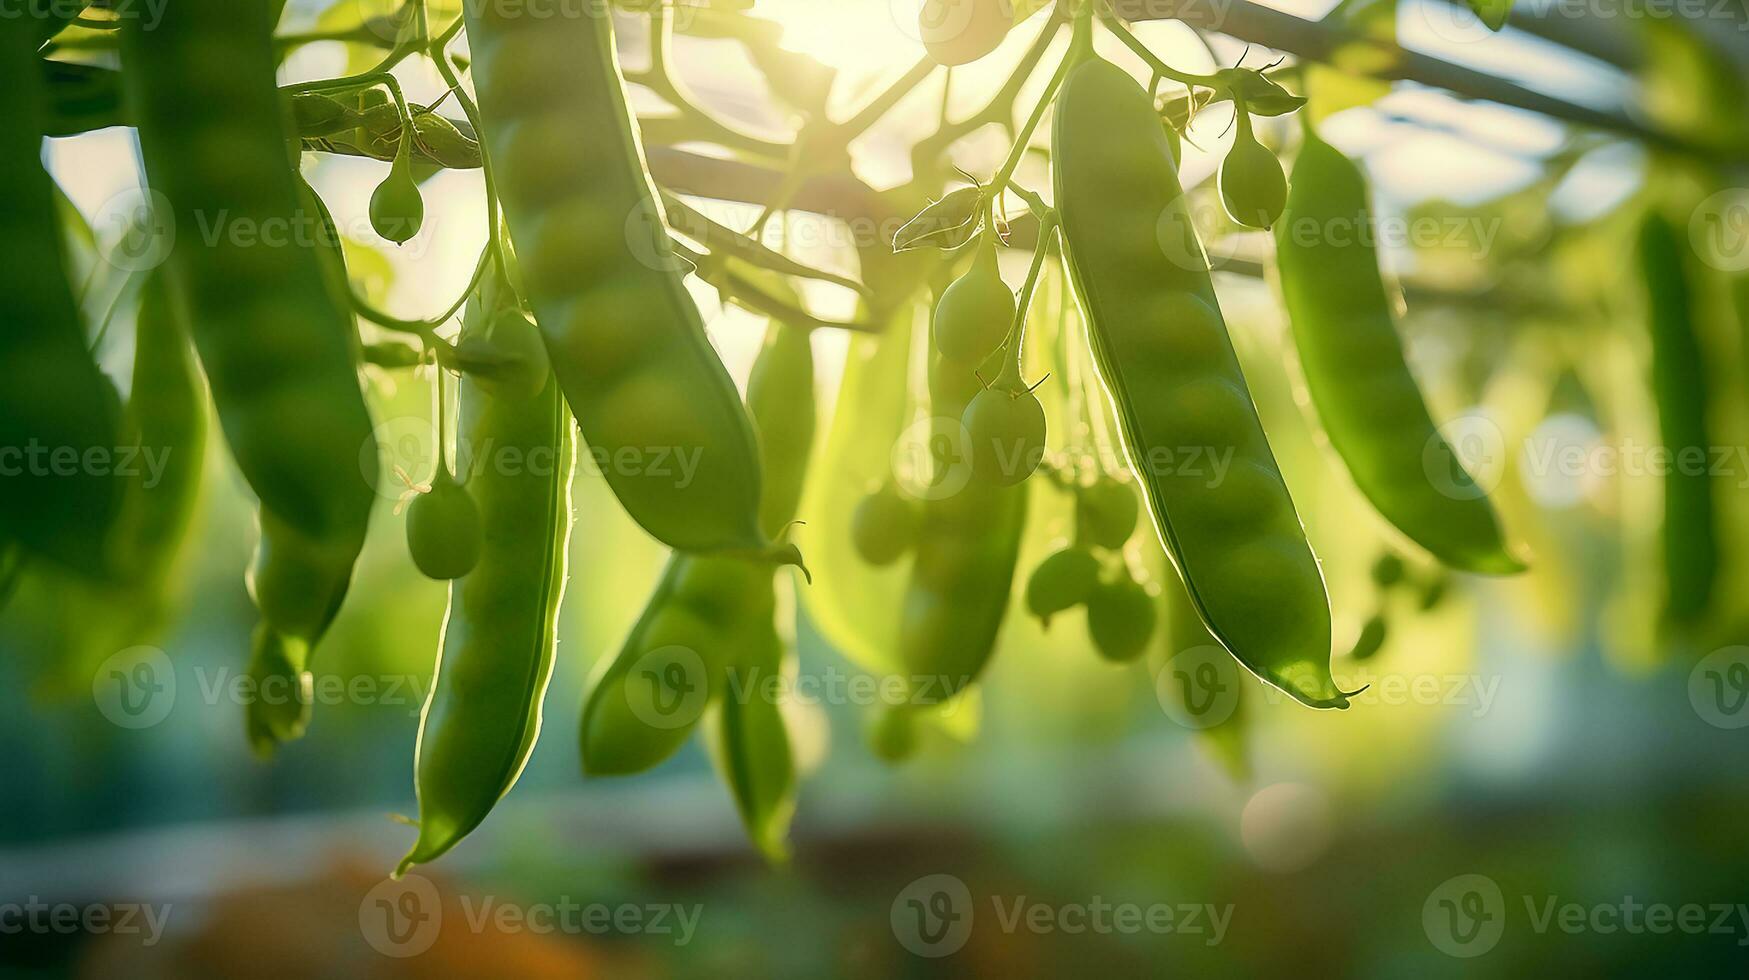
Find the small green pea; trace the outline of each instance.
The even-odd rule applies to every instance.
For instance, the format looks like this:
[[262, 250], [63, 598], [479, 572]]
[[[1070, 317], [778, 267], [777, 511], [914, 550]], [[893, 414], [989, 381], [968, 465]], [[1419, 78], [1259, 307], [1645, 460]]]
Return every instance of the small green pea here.
[[1246, 116], [1241, 112], [1241, 124], [1234, 144], [1221, 164], [1218, 181], [1221, 197], [1229, 215], [1235, 222], [1253, 228], [1270, 229], [1279, 218], [1285, 206], [1287, 193], [1287, 182], [1280, 163], [1274, 153], [1260, 143], [1251, 132]]
[[918, 745], [918, 732], [913, 710], [903, 705], [879, 708], [867, 719], [866, 738], [871, 750], [877, 758], [889, 763], [898, 763], [906, 761], [915, 755]]
[[408, 507], [406, 521], [407, 544], [415, 566], [428, 577], [439, 580], [452, 580], [468, 574], [478, 562], [483, 544], [483, 535], [479, 511], [472, 497], [464, 487], [445, 474], [439, 474], [429, 491], [418, 495]]
[[853, 543], [859, 555], [871, 565], [884, 566], [892, 563], [915, 545], [920, 515], [916, 504], [903, 496], [895, 485], [890, 483], [866, 497], [856, 507], [852, 520]]
[[987, 234], [979, 245], [972, 267], [943, 291], [933, 318], [936, 347], [945, 358], [963, 365], [976, 366], [991, 355], [1009, 333], [1015, 316], [1016, 304], [1014, 295], [999, 275], [994, 237]]
[[1091, 544], [1110, 549], [1120, 549], [1129, 539], [1137, 526], [1139, 514], [1139, 502], [1133, 488], [1127, 483], [1104, 477], [1090, 486], [1080, 489], [1077, 494], [1077, 518], [1079, 531]]
[[1059, 551], [1047, 557], [1035, 568], [1028, 580], [1026, 595], [1028, 610], [1047, 628], [1053, 615], [1085, 603], [1096, 589], [1100, 567], [1097, 559], [1084, 548], [1070, 547]]
[[1155, 602], [1142, 585], [1125, 576], [1114, 581], [1099, 584], [1087, 601], [1088, 627], [1096, 650], [1103, 658], [1115, 662], [1129, 662], [1142, 654], [1153, 634], [1156, 622]]
[[964, 65], [983, 57], [999, 47], [1014, 22], [1011, 0], [924, 0], [918, 15], [919, 37], [931, 59], [943, 66]]
[[970, 444], [974, 475], [985, 482], [1000, 486], [1013, 486], [1027, 479], [1041, 464], [1045, 452], [1046, 420], [1042, 404], [1030, 391], [992, 387], [980, 391], [968, 405], [962, 419]]
[[1401, 558], [1393, 553], [1387, 552], [1380, 555], [1373, 565], [1371, 571], [1372, 581], [1381, 589], [1391, 588], [1402, 582], [1405, 576], [1405, 567]]
[[1388, 633], [1386, 620], [1380, 614], [1375, 614], [1366, 621], [1348, 655], [1355, 660], [1366, 660], [1374, 656], [1382, 649]]
[[372, 226], [378, 235], [396, 244], [404, 244], [417, 234], [423, 222], [424, 203], [411, 167], [408, 144], [404, 141], [388, 175], [372, 194], [369, 210]]

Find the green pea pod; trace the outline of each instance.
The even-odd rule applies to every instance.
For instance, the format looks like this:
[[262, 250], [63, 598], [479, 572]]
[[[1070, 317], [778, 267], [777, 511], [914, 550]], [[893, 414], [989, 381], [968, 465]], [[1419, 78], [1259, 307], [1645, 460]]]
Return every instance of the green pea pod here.
[[762, 479], [753, 431], [728, 374], [708, 343], [698, 311], [687, 292], [622, 91], [610, 18], [597, 11], [579, 16], [557, 0], [534, 0], [522, 5], [469, 4], [465, 13], [487, 146], [530, 302], [567, 401], [592, 447], [610, 461], [679, 453], [697, 464], [684, 486], [667, 466], [616, 465], [606, 468], [606, 480], [630, 515], [651, 535], [680, 551], [730, 553], [800, 564], [794, 545], [773, 545], [759, 527]]
[[747, 688], [721, 699], [706, 730], [713, 762], [734, 798], [737, 809], [752, 841], [769, 860], [782, 861], [788, 857], [787, 833], [795, 808], [796, 771], [788, 733], [778, 702], [759, 693], [761, 678], [782, 670], [784, 643], [774, 628], [759, 639], [757, 655], [749, 661], [759, 672], [750, 672]]
[[362, 542], [356, 538], [311, 536], [279, 518], [265, 507], [258, 512], [259, 538], [246, 583], [262, 617], [255, 633], [249, 672], [255, 684], [255, 697], [246, 704], [246, 729], [256, 754], [265, 758], [278, 743], [299, 738], [308, 726], [312, 706], [309, 698], [291, 699], [284, 692], [310, 689], [309, 669], [313, 651], [337, 614], [347, 591]]
[[0, 26], [0, 97], [7, 121], [0, 136], [0, 184], [5, 185], [8, 204], [0, 213], [0, 360], [6, 373], [0, 388], [0, 538], [12, 539], [29, 552], [93, 577], [108, 576], [107, 538], [121, 499], [121, 487], [107, 462], [118, 446], [118, 423], [111, 389], [88, 351], [84, 328], [69, 285], [50, 179], [42, 166], [41, 86], [31, 25], [13, 22]]
[[308, 642], [288, 636], [263, 622], [255, 626], [248, 676], [253, 689], [246, 711], [246, 732], [250, 745], [259, 758], [269, 757], [278, 745], [302, 737], [310, 721], [313, 698], [313, 681], [307, 667], [310, 648]]
[[[1099, 375], [1117, 411], [1125, 451], [1137, 475], [1161, 542], [1182, 574], [1203, 619], [1228, 650], [1251, 671], [1312, 707], [1347, 707], [1347, 698], [1330, 676], [1331, 626], [1323, 579], [1265, 436], [1221, 317], [1205, 259], [1187, 211], [1168, 143], [1147, 94], [1126, 72], [1090, 54], [1071, 69], [1058, 97], [1054, 127], [1054, 187], [1072, 280], [1085, 313]], [[1190, 447], [1233, 460], [1225, 482], [1212, 489], [1201, 475], [1164, 471], [1152, 463]]]
[[[792, 611], [789, 629], [779, 630], [775, 608], [750, 635], [737, 664], [744, 682], [726, 687], [708, 731], [714, 763], [735, 801], [751, 840], [772, 861], [783, 861], [788, 855], [787, 832], [795, 809], [796, 773], [788, 732], [778, 701], [766, 695], [766, 681], [782, 674], [786, 649], [793, 646], [793, 601], [782, 607]], [[777, 536], [794, 517], [804, 489], [817, 423], [814, 389], [814, 363], [808, 331], [773, 322], [749, 379], [747, 403], [758, 433], [768, 486], [761, 520], [768, 535]], [[772, 578], [755, 568], [768, 585]]]
[[422, 712], [415, 770], [420, 811], [418, 839], [395, 873], [440, 857], [477, 826], [516, 781], [533, 748], [541, 723], [542, 703], [555, 659], [555, 628], [566, 575], [566, 552], [571, 520], [570, 481], [574, 453], [570, 419], [554, 384], [532, 398], [492, 398], [464, 377], [460, 386], [462, 444], [456, 461], [477, 504], [484, 531], [484, 546], [475, 568], [453, 584], [435, 677]]
[[980, 674], [990, 658], [1008, 605], [1026, 516], [1028, 483], [1003, 486], [968, 477], [972, 454], [958, 419], [982, 386], [971, 370], [934, 356], [930, 373], [930, 413], [949, 439], [931, 441], [951, 448], [937, 460], [936, 481], [924, 501], [910, 580], [902, 606], [898, 644], [910, 704], [939, 704], [963, 691]]
[[915, 310], [907, 303], [890, 316], [879, 334], [859, 334], [850, 338], [833, 416], [800, 510], [819, 531], [809, 539], [810, 563], [818, 574], [800, 597], [811, 623], [834, 648], [865, 669], [880, 674], [899, 673], [897, 623], [891, 611], [901, 606], [906, 579], [901, 565], [873, 566], [859, 554], [852, 531], [858, 509], [869, 493], [889, 478], [892, 471], [891, 448], [898, 442], [908, 417], [907, 383]]
[[173, 294], [194, 338], [231, 452], [264, 507], [305, 534], [361, 540], [374, 497], [375, 444], [355, 368], [353, 318], [323, 276], [316, 242], [320, 216], [300, 203], [297, 174], [286, 152], [290, 133], [286, 106], [275, 86], [271, 20], [266, 5], [225, 0], [176, 0], [148, 32], [140, 19], [127, 20], [122, 31], [126, 82], [151, 189], [168, 202], [175, 232], [168, 268]]
[[740, 661], [749, 638], [769, 629], [773, 610], [770, 568], [727, 557], [671, 555], [655, 590], [616, 656], [602, 663], [591, 682], [581, 717], [580, 746], [583, 769], [591, 775], [625, 775], [646, 771], [671, 757], [691, 736], [711, 702], [721, 694], [725, 673]]
[[[644, 771], [666, 760], [685, 743], [713, 702], [723, 695], [731, 672], [742, 682], [728, 691], [731, 700], [757, 699], [759, 678], [772, 642], [775, 602], [770, 565], [735, 558], [677, 553], [670, 558], [655, 591], [615, 658], [603, 664], [593, 681], [583, 709], [580, 744], [584, 770], [595, 775], [621, 775]], [[793, 516], [813, 439], [812, 350], [805, 331], [774, 324], [750, 378], [748, 400], [759, 428], [764, 466], [772, 474], [771, 499], [790, 503], [767, 514], [767, 534], [776, 535]], [[733, 787], [737, 770], [724, 770]]]
[[137, 448], [136, 475], [128, 482], [116, 528], [117, 564], [133, 583], [161, 581], [167, 574], [187, 531], [199, 494], [207, 426], [204, 385], [183, 324], [175, 316], [160, 276], [149, 276], [143, 285], [136, 322], [134, 359], [130, 394], [125, 413]]
[[814, 390], [814, 359], [808, 331], [774, 322], [768, 329], [762, 350], [750, 373], [746, 405], [756, 428], [766, 486], [761, 506], [761, 526], [765, 534], [776, 539], [797, 516], [817, 424], [817, 411]]
[[1280, 283], [1307, 385], [1324, 430], [1358, 486], [1380, 514], [1411, 539], [1450, 567], [1476, 573], [1511, 574], [1526, 567], [1507, 549], [1494, 508], [1437, 429], [1404, 356], [1371, 235], [1363, 232], [1373, 223], [1361, 169], [1307, 128], [1295, 166], [1285, 214], [1275, 230]]
[[1638, 256], [1646, 283], [1648, 324], [1651, 338], [1651, 387], [1657, 407], [1660, 438], [1672, 458], [1664, 479], [1664, 519], [1662, 545], [1666, 579], [1665, 614], [1670, 622], [1687, 626], [1702, 618], [1710, 607], [1719, 565], [1709, 447], [1713, 446], [1706, 417], [1708, 401], [1705, 358], [1694, 324], [1694, 302], [1686, 271], [1684, 241], [1663, 215], [1655, 211], [1648, 214], [1639, 229]]

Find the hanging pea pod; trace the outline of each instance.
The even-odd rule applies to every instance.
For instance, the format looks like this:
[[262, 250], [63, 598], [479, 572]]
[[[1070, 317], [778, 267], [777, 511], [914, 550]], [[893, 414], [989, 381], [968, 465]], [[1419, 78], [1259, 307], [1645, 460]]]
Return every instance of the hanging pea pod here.
[[[705, 727], [712, 758], [721, 779], [729, 788], [750, 839], [769, 860], [780, 861], [788, 856], [787, 834], [795, 810], [796, 772], [789, 734], [778, 702], [758, 693], [758, 686], [751, 686], [723, 699], [714, 707], [714, 723]], [[751, 646], [743, 663], [750, 681], [777, 674], [783, 669], [785, 643], [775, 629]]]
[[[794, 769], [779, 703], [770, 696], [790, 645], [775, 621], [778, 608], [771, 565], [745, 559], [675, 553], [654, 593], [617, 656], [603, 665], [584, 704], [581, 738], [583, 768], [593, 776], [643, 772], [670, 757], [704, 721], [713, 759], [755, 844], [772, 859], [781, 859], [794, 799]], [[749, 380], [747, 404], [760, 439], [762, 464], [768, 476], [762, 530], [776, 540], [793, 518], [802, 492], [815, 429], [813, 350], [805, 330], [773, 323]]]
[[[894, 561], [878, 566], [863, 556], [855, 529], [871, 522], [858, 516], [872, 490], [889, 485], [893, 470], [892, 447], [898, 444], [908, 418], [908, 373], [917, 314], [909, 303], [888, 314], [881, 333], [856, 335], [850, 339], [833, 417], [806, 489], [801, 511], [818, 531], [810, 540], [810, 561], [817, 573], [810, 587], [799, 592], [811, 623], [833, 647], [867, 671], [882, 674], [899, 673], [896, 610], [902, 605], [905, 586], [904, 564]], [[879, 527], [901, 527], [912, 541], [916, 538], [914, 502], [898, 499], [900, 519], [873, 521]]]
[[[1312, 707], [1341, 708], [1349, 703], [1330, 675], [1331, 627], [1324, 582], [1256, 413], [1220, 313], [1201, 246], [1190, 220], [1167, 142], [1147, 93], [1125, 72], [1089, 53], [1070, 70], [1056, 105], [1053, 170], [1068, 267], [1087, 320], [1098, 372], [1119, 416], [1125, 452], [1139, 480], [1161, 543], [1188, 583], [1193, 600], [1214, 634], [1247, 668]], [[1223, 485], [1149, 465], [1159, 454], [1192, 445], [1233, 459]]]
[[85, 331], [69, 285], [50, 179], [42, 166], [41, 88], [33, 33], [26, 25], [0, 25], [0, 99], [7, 121], [0, 136], [0, 176], [9, 202], [0, 215], [0, 355], [7, 376], [0, 393], [0, 523], [0, 538], [17, 542], [24, 550], [91, 577], [109, 576], [108, 537], [123, 491], [110, 466], [119, 446], [114, 394], [89, 352]]
[[531, 306], [565, 396], [591, 446], [610, 460], [660, 449], [697, 460], [691, 478], [680, 484], [667, 467], [611, 466], [604, 475], [626, 511], [650, 534], [675, 549], [800, 564], [794, 545], [772, 543], [760, 530], [762, 478], [753, 430], [730, 378], [708, 341], [644, 163], [640, 139], [625, 100], [610, 16], [568, 14], [559, 0], [532, 0], [513, 9], [495, 4], [465, 4], [473, 74], [486, 127], [483, 134]]
[[[168, 5], [152, 31], [136, 19], [123, 23], [124, 74], [152, 189], [169, 202], [177, 233], [168, 263], [173, 300], [194, 337], [232, 454], [264, 506], [308, 534], [363, 538], [376, 476], [372, 427], [354, 368], [355, 335], [349, 311], [332, 292], [311, 236], [294, 234], [289, 241], [248, 231], [283, 226], [304, 227], [316, 218], [300, 203], [297, 174], [287, 157], [285, 106], [274, 83], [270, 20], [264, 5], [214, 0], [182, 0]], [[189, 98], [189, 92], [224, 93], [222, 98]]]
[[1651, 388], [1657, 407], [1660, 439], [1671, 458], [1664, 477], [1664, 518], [1662, 544], [1665, 573], [1665, 615], [1673, 624], [1690, 625], [1702, 618], [1711, 605], [1719, 565], [1709, 447], [1713, 446], [1706, 417], [1708, 402], [1705, 356], [1695, 331], [1695, 304], [1687, 276], [1684, 241], [1661, 212], [1651, 211], [1639, 229], [1638, 256], [1646, 283], [1648, 324], [1651, 341]]
[[125, 417], [140, 459], [137, 476], [130, 480], [125, 490], [115, 536], [117, 563], [127, 581], [135, 584], [163, 582], [185, 538], [199, 494], [206, 435], [206, 394], [184, 325], [175, 315], [161, 276], [148, 276], [141, 292], [136, 322], [133, 371]]
[[[420, 811], [418, 841], [397, 867], [397, 876], [414, 864], [434, 861], [477, 827], [516, 781], [532, 751], [541, 726], [542, 704], [556, 653], [556, 623], [566, 578], [566, 555], [571, 523], [570, 483], [574, 456], [571, 420], [553, 384], [533, 398], [499, 398], [486, 394], [465, 377], [461, 382], [458, 469], [466, 475], [483, 530], [483, 548], [472, 569], [453, 582], [434, 680], [421, 713], [415, 772]], [[502, 465], [509, 452], [526, 465]]]
[[1354, 230], [1373, 223], [1363, 174], [1355, 164], [1325, 142], [1307, 124], [1284, 217], [1276, 228], [1280, 283], [1308, 388], [1327, 436], [1360, 489], [1383, 517], [1438, 559], [1458, 570], [1507, 575], [1525, 568], [1507, 547], [1493, 506], [1436, 428], [1404, 355], [1371, 236]]
[[[189, 324], [232, 454], [261, 503], [259, 547], [248, 581], [264, 622], [256, 632], [251, 670], [268, 690], [307, 691], [309, 656], [337, 612], [365, 537], [377, 473], [376, 446], [356, 370], [357, 335], [332, 263], [338, 244], [260, 234], [264, 228], [322, 226], [325, 217], [304, 195], [287, 147], [291, 132], [287, 107], [274, 82], [273, 13], [265, 5], [213, 0], [182, 0], [166, 6], [151, 29], [140, 19], [125, 20], [121, 30], [125, 82], [152, 190], [168, 202], [177, 234], [167, 266], [174, 310]], [[303, 731], [310, 704], [293, 693], [274, 705], [258, 699], [248, 706], [248, 730], [258, 753]], [[223, 97], [189, 98], [189, 92], [223, 93]]]
[[971, 439], [958, 435], [958, 421], [981, 388], [973, 375], [937, 356], [929, 372], [930, 413], [946, 438], [931, 441], [940, 451], [922, 512], [910, 581], [903, 603], [898, 645], [903, 676], [912, 706], [939, 704], [963, 692], [983, 670], [994, 650], [1011, 592], [1027, 508], [1026, 483], [1008, 485], [967, 478], [967, 469], [975, 466]]

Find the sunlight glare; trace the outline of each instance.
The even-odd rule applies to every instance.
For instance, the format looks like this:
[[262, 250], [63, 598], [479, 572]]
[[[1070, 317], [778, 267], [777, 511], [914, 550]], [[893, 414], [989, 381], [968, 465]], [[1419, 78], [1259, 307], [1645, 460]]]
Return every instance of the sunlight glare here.
[[908, 66], [923, 54], [915, 22], [918, 0], [843, 0], [827, 3], [816, 0], [758, 0], [751, 14], [783, 25], [783, 46], [846, 72], [863, 72]]

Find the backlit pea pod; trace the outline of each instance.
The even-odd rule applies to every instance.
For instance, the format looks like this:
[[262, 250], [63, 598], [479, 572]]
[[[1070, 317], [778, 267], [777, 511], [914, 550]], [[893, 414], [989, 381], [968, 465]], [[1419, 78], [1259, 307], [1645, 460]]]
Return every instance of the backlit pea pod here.
[[[1324, 582], [1261, 426], [1218, 308], [1204, 255], [1185, 205], [1167, 139], [1145, 91], [1123, 70], [1090, 54], [1072, 68], [1057, 99], [1053, 139], [1054, 188], [1072, 281], [1087, 320], [1098, 373], [1119, 418], [1123, 445], [1163, 545], [1185, 578], [1196, 606], [1215, 636], [1247, 668], [1312, 707], [1347, 707], [1347, 698], [1330, 676], [1331, 622]], [[1159, 465], [1162, 457], [1191, 447], [1233, 460], [1225, 480], [1214, 488], [1202, 477]]]
[[1695, 305], [1686, 272], [1686, 241], [1662, 214], [1653, 210], [1643, 219], [1638, 236], [1638, 256], [1647, 289], [1647, 319], [1651, 343], [1651, 388], [1657, 408], [1660, 439], [1671, 460], [1664, 477], [1664, 517], [1662, 546], [1665, 569], [1665, 614], [1672, 623], [1689, 624], [1701, 618], [1710, 606], [1719, 564], [1710, 459], [1712, 442], [1706, 417], [1708, 401], [1705, 356], [1694, 326]]
[[207, 429], [205, 391], [185, 327], [175, 316], [162, 278], [150, 275], [143, 285], [136, 319], [134, 361], [125, 417], [139, 451], [138, 476], [129, 482], [122, 501], [115, 541], [118, 568], [133, 582], [162, 580], [187, 531], [198, 496]]
[[1372, 223], [1364, 177], [1359, 167], [1308, 128], [1294, 168], [1287, 208], [1275, 231], [1281, 288], [1308, 389], [1326, 435], [1364, 495], [1400, 531], [1450, 567], [1471, 572], [1508, 575], [1525, 567], [1508, 549], [1493, 507], [1436, 427], [1403, 353], [1371, 235], [1364, 232]]
[[[755, 845], [773, 861], [786, 858], [788, 828], [795, 809], [796, 773], [789, 735], [779, 701], [768, 695], [767, 679], [782, 675], [786, 651], [793, 645], [794, 602], [776, 608], [742, 649], [736, 667], [744, 680], [719, 701], [707, 732], [714, 762], [734, 798], [741, 819]], [[817, 426], [812, 345], [807, 331], [773, 322], [749, 379], [747, 403], [758, 434], [767, 481], [761, 525], [775, 538], [795, 516], [804, 487]], [[770, 584], [768, 569], [742, 564]], [[779, 629], [779, 610], [787, 610], [790, 628]]]
[[354, 326], [344, 297], [333, 294], [318, 257], [321, 216], [301, 202], [285, 105], [275, 85], [269, 4], [226, 0], [175, 0], [149, 30], [141, 19], [125, 19], [123, 31], [124, 76], [151, 189], [167, 203], [175, 232], [167, 269], [178, 310], [189, 324], [231, 452], [262, 505], [286, 524], [315, 537], [361, 541], [374, 496], [375, 445], [354, 362]]
[[572, 518], [570, 485], [574, 453], [570, 418], [554, 383], [529, 398], [491, 397], [465, 376], [460, 383], [458, 470], [466, 475], [482, 521], [484, 545], [474, 569], [453, 582], [434, 680], [422, 710], [415, 768], [420, 813], [418, 840], [397, 868], [397, 874], [441, 856], [481, 823], [521, 774], [541, 727], [542, 703], [555, 659], [555, 628], [566, 577], [566, 550]]
[[936, 482], [925, 495], [909, 583], [902, 607], [898, 645], [911, 705], [937, 704], [963, 691], [986, 667], [1007, 610], [1026, 517], [1028, 482], [1005, 486], [970, 478], [971, 448], [959, 422], [966, 406], [983, 388], [975, 374], [940, 357], [932, 355], [929, 381], [930, 413], [947, 438], [930, 440], [942, 450], [936, 462]]
[[[788, 854], [787, 832], [795, 807], [796, 772], [788, 731], [778, 701], [763, 695], [755, 682], [744, 692], [725, 697], [716, 706], [713, 722], [707, 729], [713, 762], [730, 790], [741, 818], [753, 843], [771, 860], [782, 860]], [[761, 638], [747, 663], [759, 672], [748, 676], [754, 681], [781, 671], [785, 644], [775, 629]]]
[[33, 24], [27, 19], [8, 18], [0, 27], [0, 104], [7, 120], [0, 133], [0, 182], [6, 189], [7, 204], [0, 212], [0, 364], [5, 373], [0, 385], [0, 538], [14, 540], [29, 552], [96, 578], [108, 575], [106, 539], [121, 499], [121, 483], [111, 477], [110, 454], [116, 452], [118, 423], [112, 390], [90, 355], [82, 321], [69, 284], [50, 178], [42, 166], [41, 89]]
[[314, 649], [335, 618], [348, 589], [361, 542], [349, 536], [336, 535], [319, 537], [302, 531], [263, 506], [258, 513], [259, 538], [246, 583], [262, 618], [253, 636], [249, 674], [255, 690], [246, 707], [246, 729], [253, 749], [261, 756], [269, 755], [277, 744], [301, 737], [310, 720], [312, 681], [308, 667]]
[[707, 340], [697, 308], [686, 291], [624, 98], [609, 16], [603, 10], [569, 11], [561, 0], [530, 0], [522, 5], [468, 4], [466, 18], [487, 145], [532, 310], [543, 333], [556, 374], [587, 441], [608, 460], [660, 451], [696, 458], [696, 473], [682, 486], [666, 467], [606, 466], [607, 481], [632, 518], [657, 539], [680, 551], [735, 553], [800, 564], [793, 545], [773, 545], [759, 527], [762, 476], [751, 424], [726, 371]]
[[[581, 726], [581, 755], [585, 771], [599, 776], [641, 772], [663, 762], [683, 745], [716, 698], [757, 699], [766, 671], [775, 669], [770, 651], [775, 640], [773, 575], [769, 564], [724, 556], [675, 554], [671, 557], [653, 595], [616, 656], [601, 667], [585, 701]], [[814, 424], [812, 353], [806, 332], [774, 323], [749, 379], [748, 400], [758, 430], [765, 469], [772, 475], [771, 498], [788, 506], [768, 510], [765, 533], [775, 536], [794, 516], [812, 443]], [[762, 709], [740, 705], [726, 724], [764, 727], [768, 722], [750, 717]], [[724, 771], [731, 781], [741, 773], [731, 766]], [[739, 685], [725, 690], [732, 674]], [[752, 750], [737, 743], [734, 753]]]
[[[801, 511], [818, 530], [809, 540], [809, 559], [816, 578], [799, 596], [811, 622], [829, 644], [865, 670], [883, 674], [898, 673], [897, 624], [891, 611], [900, 607], [906, 581], [902, 563], [897, 563], [897, 549], [887, 549], [895, 563], [871, 565], [859, 548], [855, 531], [869, 494], [892, 476], [891, 451], [908, 422], [908, 368], [917, 313], [909, 302], [886, 317], [880, 333], [860, 333], [850, 337], [835, 408], [806, 489]], [[916, 540], [911, 520], [879, 522], [906, 526], [908, 541]]]

